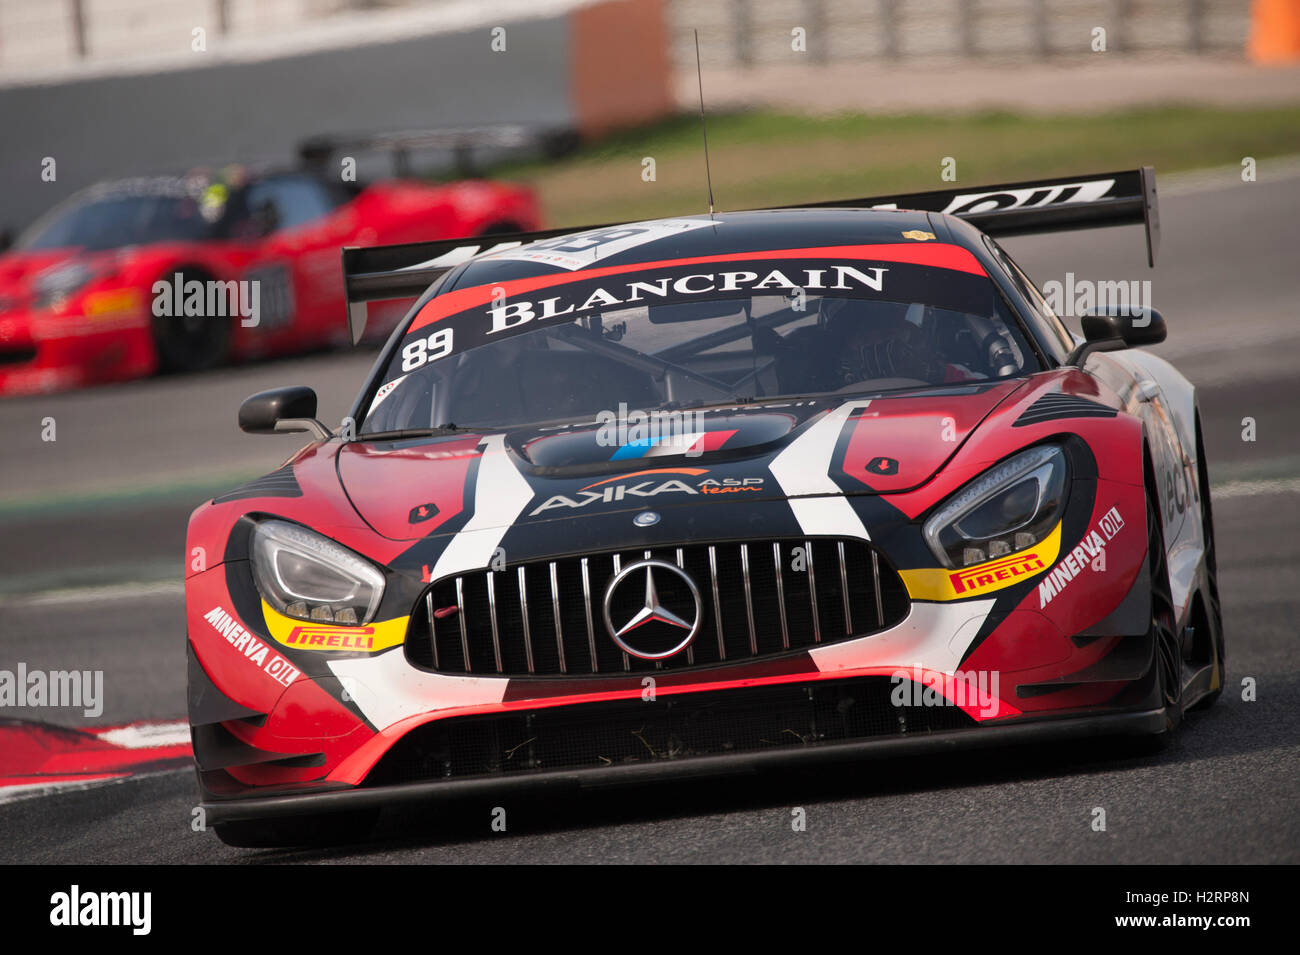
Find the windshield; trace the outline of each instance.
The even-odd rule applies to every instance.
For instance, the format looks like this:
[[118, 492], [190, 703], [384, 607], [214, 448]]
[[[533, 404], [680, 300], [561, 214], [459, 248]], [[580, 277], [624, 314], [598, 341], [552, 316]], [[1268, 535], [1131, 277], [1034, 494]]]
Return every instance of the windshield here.
[[1010, 378], [1038, 370], [1032, 353], [991, 281], [982, 273], [893, 262], [880, 265], [819, 260], [813, 263], [779, 262], [773, 267], [751, 261], [701, 268], [668, 267], [599, 278], [567, 275], [445, 292], [423, 305], [376, 382], [361, 433], [447, 428], [488, 429], [597, 417], [614, 409], [667, 410], [793, 396], [847, 394]]
[[164, 241], [199, 241], [213, 237], [215, 216], [211, 208], [201, 203], [202, 197], [194, 195], [142, 195], [113, 196], [91, 199], [80, 198], [57, 208], [30, 228], [18, 241], [18, 247], [29, 249], [77, 247], [97, 251]]

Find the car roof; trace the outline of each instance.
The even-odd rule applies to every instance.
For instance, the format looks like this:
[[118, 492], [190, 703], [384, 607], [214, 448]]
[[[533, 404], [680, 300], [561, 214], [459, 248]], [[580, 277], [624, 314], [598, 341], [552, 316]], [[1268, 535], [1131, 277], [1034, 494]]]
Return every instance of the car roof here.
[[[81, 189], [73, 198], [84, 200], [137, 196], [144, 197], [177, 198], [196, 195], [209, 185], [225, 184], [232, 188], [239, 188], [255, 182], [288, 177], [320, 178], [309, 171], [268, 165], [231, 163], [223, 166], [196, 168], [183, 173], [167, 174], [151, 174], [102, 180]], [[229, 185], [232, 179], [237, 185]]]
[[[487, 253], [468, 262], [453, 284], [458, 288], [556, 273], [557, 265], [523, 259], [521, 252], [581, 242], [582, 237], [604, 233], [615, 236], [642, 229], [650, 236], [627, 245], [614, 241], [594, 259], [575, 270], [740, 253], [889, 243], [924, 242], [937, 238], [970, 249], [971, 236], [948, 229], [947, 216], [934, 216], [923, 211], [831, 208], [791, 208], [686, 216], [615, 225], [532, 243], [497, 254]], [[691, 223], [694, 227], [672, 230], [673, 223]], [[918, 238], [903, 233], [922, 233]]]

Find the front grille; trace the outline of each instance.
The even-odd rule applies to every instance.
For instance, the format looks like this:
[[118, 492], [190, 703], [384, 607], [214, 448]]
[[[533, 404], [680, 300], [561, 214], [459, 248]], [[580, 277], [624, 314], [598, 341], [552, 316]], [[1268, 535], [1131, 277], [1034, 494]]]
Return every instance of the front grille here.
[[[866, 635], [894, 626], [906, 617], [911, 603], [899, 575], [880, 553], [866, 541], [818, 538], [735, 542], [602, 553], [515, 565], [446, 578], [431, 584], [413, 610], [405, 647], [411, 664], [440, 673], [522, 676], [573, 676], [674, 670], [746, 661]], [[664, 660], [647, 660], [624, 652], [611, 638], [603, 617], [605, 587], [619, 570], [640, 559], [657, 559], [684, 569], [698, 588], [702, 610], [700, 631], [689, 648]], [[669, 573], [658, 578], [664, 602], [693, 606], [687, 586]], [[627, 620], [642, 604], [634, 585], [618, 588], [617, 620]]]
[[888, 676], [700, 692], [612, 702], [590, 703], [476, 717], [453, 718], [425, 724], [403, 737], [377, 764], [365, 781], [366, 786], [571, 769], [598, 769], [621, 765], [690, 759], [694, 757], [815, 747], [822, 744], [957, 730], [976, 725], [973, 719], [955, 706], [896, 706], [890, 698], [895, 686]]

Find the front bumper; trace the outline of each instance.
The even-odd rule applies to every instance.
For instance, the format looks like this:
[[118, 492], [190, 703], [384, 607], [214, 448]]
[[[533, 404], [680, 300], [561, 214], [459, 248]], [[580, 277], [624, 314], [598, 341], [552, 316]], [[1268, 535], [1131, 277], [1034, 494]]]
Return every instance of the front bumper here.
[[[227, 553], [227, 564], [193, 575], [186, 585], [192, 643], [217, 692], [235, 697], [242, 712], [202, 714], [194, 723], [220, 726], [224, 751], [210, 753], [196, 733], [202, 799], [216, 821], [379, 804], [437, 794], [615, 784], [665, 776], [730, 774], [818, 759], [849, 759], [1102, 734], [1158, 734], [1168, 725], [1154, 686], [1154, 652], [1140, 598], [1150, 587], [1139, 572], [1146, 558], [1142, 523], [1131, 519], [1110, 546], [1107, 571], [1079, 570], [1087, 578], [1041, 604], [1037, 578], [967, 595], [915, 594], [907, 618], [877, 633], [730, 665], [653, 672], [659, 701], [676, 700], [684, 712], [711, 695], [738, 693], [761, 701], [772, 690], [835, 694], [852, 681], [884, 680], [911, 669], [910, 686], [988, 676], [991, 703], [952, 700], [955, 685], [940, 685], [941, 711], [963, 717], [952, 724], [911, 713], [901, 731], [875, 710], [875, 729], [825, 732], [828, 722], [770, 724], [761, 704], [728, 724], [741, 743], [715, 736], [701, 745], [656, 725], [637, 750], [635, 729], [617, 720], [652, 713], [642, 700], [644, 672], [580, 678], [523, 678], [432, 672], [409, 659], [410, 646], [366, 652], [314, 652], [269, 624], [237, 551]], [[585, 760], [577, 761], [533, 741], [527, 718], [549, 726], [549, 740], [570, 738], [555, 729], [566, 713], [601, 705], [624, 707], [610, 717], [623, 734], [611, 743], [589, 726], [574, 736]], [[395, 772], [392, 763], [412, 739], [452, 735], [495, 720], [497, 736], [477, 743], [477, 762], [463, 760], [454, 740], [433, 740], [425, 764]], [[1067, 544], [1113, 504], [1132, 515], [1140, 489], [1104, 484], [1097, 503], [1088, 494]], [[283, 653], [302, 671], [301, 678], [281, 686], [267, 669]], [[415, 586], [398, 601], [405, 607], [415, 600]], [[1117, 615], [1132, 601], [1135, 612]], [[233, 614], [242, 626], [226, 626]]]
[[86, 385], [144, 377], [154, 372], [156, 361], [146, 313], [105, 314], [101, 315], [57, 314], [45, 311], [11, 311], [0, 316], [0, 395], [18, 395], [57, 392]]
[[727, 777], [810, 765], [844, 763], [867, 759], [953, 752], [1055, 741], [1059, 742], [1104, 736], [1129, 737], [1157, 735], [1167, 729], [1167, 716], [1163, 707], [1124, 712], [1052, 718], [972, 729], [959, 729], [907, 736], [818, 744], [761, 752], [724, 754], [612, 766], [596, 769], [540, 771], [523, 774], [318, 790], [248, 798], [220, 799], [205, 797], [202, 805], [211, 823], [351, 811], [490, 794], [496, 797], [516, 793], [560, 792], [635, 785], [672, 779]]

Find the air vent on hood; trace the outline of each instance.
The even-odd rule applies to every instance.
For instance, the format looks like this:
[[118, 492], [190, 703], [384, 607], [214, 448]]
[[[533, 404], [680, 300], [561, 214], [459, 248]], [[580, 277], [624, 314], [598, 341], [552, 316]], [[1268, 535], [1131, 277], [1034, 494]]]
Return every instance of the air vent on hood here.
[[1057, 393], [1042, 396], [1022, 413], [1020, 417], [1013, 423], [1013, 427], [1021, 427], [1064, 418], [1099, 417], [1114, 417], [1117, 413], [1115, 409], [1079, 396]]
[[213, 503], [223, 503], [235, 500], [257, 497], [301, 497], [303, 493], [293, 473], [293, 465], [287, 465], [275, 471], [255, 479], [227, 494], [214, 499]]

